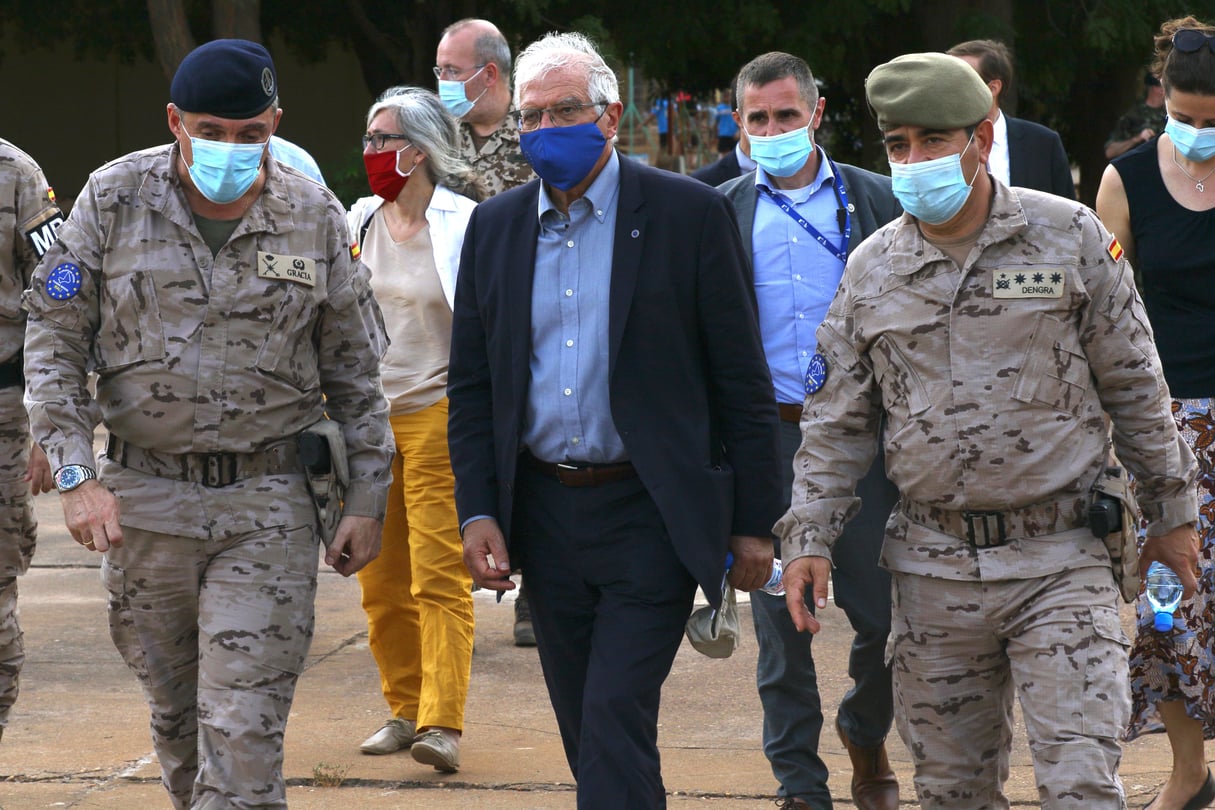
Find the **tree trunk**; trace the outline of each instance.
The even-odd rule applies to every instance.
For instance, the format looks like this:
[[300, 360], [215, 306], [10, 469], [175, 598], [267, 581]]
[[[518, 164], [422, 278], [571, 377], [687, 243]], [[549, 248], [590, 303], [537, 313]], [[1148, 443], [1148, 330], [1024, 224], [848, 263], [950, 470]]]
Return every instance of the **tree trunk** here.
[[260, 43], [262, 39], [260, 20], [260, 0], [212, 0], [212, 30], [215, 38], [236, 38]]
[[189, 27], [182, 0], [147, 0], [148, 13], [158, 59], [167, 79], [171, 81], [179, 64], [195, 46], [194, 39]]

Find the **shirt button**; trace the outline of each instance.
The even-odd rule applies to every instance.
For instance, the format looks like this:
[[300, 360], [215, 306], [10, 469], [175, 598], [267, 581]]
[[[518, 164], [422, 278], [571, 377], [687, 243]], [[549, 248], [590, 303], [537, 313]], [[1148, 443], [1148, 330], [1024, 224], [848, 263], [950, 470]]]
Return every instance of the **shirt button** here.
[[798, 313], [797, 317], [800, 319], [804, 319], [805, 316], [804, 313]]
[[565, 388], [563, 392], [565, 396], [569, 396], [572, 395], [572, 389], [570, 388]]
[[571, 289], [567, 289], [564, 293], [566, 297], [571, 297], [573, 294], [573, 290]]
[[797, 243], [798, 243], [799, 240], [797, 236], [793, 236], [792, 238], [792, 242]]
[[801, 280], [802, 278], [803, 277], [799, 274], [795, 274], [794, 277], [795, 280]]
[[580, 437], [571, 437], [571, 444], [575, 445], [579, 445], [580, 443]]
[[575, 244], [573, 240], [570, 240], [566, 242], [567, 246], [567, 247], [572, 248]]
[[572, 339], [568, 339], [566, 342], [566, 347], [571, 347], [574, 345], [574, 341]]
[[603, 217], [605, 215], [604, 214], [603, 210], [597, 210], [595, 214], [599, 217]]

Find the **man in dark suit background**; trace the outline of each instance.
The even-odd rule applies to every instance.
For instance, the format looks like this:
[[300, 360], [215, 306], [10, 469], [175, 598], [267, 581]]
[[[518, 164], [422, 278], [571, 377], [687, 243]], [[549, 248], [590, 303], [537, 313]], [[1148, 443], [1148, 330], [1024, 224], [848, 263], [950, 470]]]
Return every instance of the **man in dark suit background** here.
[[[871, 233], [900, 214], [888, 177], [832, 161], [815, 139], [825, 108], [809, 66], [800, 57], [773, 51], [757, 57], [742, 68], [736, 81], [739, 131], [748, 135], [758, 169], [719, 186], [734, 206], [745, 242], [750, 246], [762, 338], [781, 416], [782, 498], [787, 505], [793, 480], [793, 457], [801, 443], [800, 420], [804, 398], [812, 385], [817, 330], [837, 289], [848, 253]], [[835, 599], [856, 631], [847, 669], [855, 684], [841, 702], [835, 724], [853, 762], [852, 797], [859, 810], [894, 810], [898, 805], [898, 786], [883, 743], [893, 723], [892, 675], [883, 658], [890, 627], [890, 577], [878, 564], [887, 520], [898, 494], [887, 478], [880, 453], [859, 487], [862, 507], [845, 529], [836, 559]], [[758, 646], [757, 685], [764, 710], [763, 747], [779, 785], [780, 806], [794, 810], [831, 806], [827, 767], [818, 753], [823, 716], [811, 643], [793, 624], [783, 598], [758, 591], [750, 599]]]
[[693, 171], [689, 176], [711, 186], [717, 186], [754, 170], [756, 165], [750, 157], [749, 150], [749, 143], [745, 130], [740, 128], [738, 139], [733, 148], [716, 161]]
[[1060, 137], [1054, 130], [1037, 123], [1004, 115], [1000, 107], [1000, 93], [1013, 84], [1013, 65], [1009, 47], [995, 40], [971, 40], [956, 45], [947, 52], [966, 61], [977, 71], [992, 93], [993, 101], [989, 117], [995, 127], [995, 138], [988, 163], [988, 171], [1007, 185], [1034, 189], [1073, 199], [1076, 195], [1070, 165]]
[[660, 690], [677, 652], [698, 583], [716, 605], [728, 548], [735, 556], [730, 578], [737, 589], [754, 590], [768, 580], [773, 554], [770, 527], [780, 514], [777, 410], [759, 335], [743, 246], [731, 208], [719, 192], [687, 178], [620, 159], [612, 145], [622, 113], [617, 79], [590, 42], [578, 34], [550, 34], [528, 47], [517, 59], [514, 114], [521, 132], [521, 148], [541, 179], [496, 196], [477, 207], [466, 234], [455, 298], [449, 386], [449, 438], [467, 566], [481, 587], [506, 591], [512, 566], [527, 577], [539, 654], [570, 767], [578, 783], [578, 808], [641, 809], [666, 807], [656, 742]]

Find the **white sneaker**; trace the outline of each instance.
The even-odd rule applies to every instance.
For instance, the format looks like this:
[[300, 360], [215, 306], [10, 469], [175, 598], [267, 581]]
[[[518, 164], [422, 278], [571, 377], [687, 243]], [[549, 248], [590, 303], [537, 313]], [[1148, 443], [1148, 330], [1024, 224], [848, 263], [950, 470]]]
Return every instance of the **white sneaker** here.
[[415, 761], [433, 766], [436, 770], [447, 773], [455, 773], [459, 767], [459, 736], [454, 732], [437, 729], [430, 729], [418, 736], [411, 747], [411, 755]]
[[381, 755], [393, 753], [409, 747], [415, 738], [415, 721], [398, 718], [393, 718], [386, 722], [378, 731], [363, 742], [360, 747], [361, 753], [373, 755]]

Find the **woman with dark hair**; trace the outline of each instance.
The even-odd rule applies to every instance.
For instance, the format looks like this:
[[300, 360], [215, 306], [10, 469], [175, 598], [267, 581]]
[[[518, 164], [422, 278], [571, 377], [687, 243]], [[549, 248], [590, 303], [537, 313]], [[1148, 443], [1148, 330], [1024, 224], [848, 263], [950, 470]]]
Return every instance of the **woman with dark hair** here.
[[1149, 806], [1152, 810], [1197, 810], [1215, 802], [1215, 779], [1205, 764], [1204, 740], [1215, 738], [1215, 535], [1215, 27], [1190, 17], [1165, 22], [1156, 38], [1153, 71], [1164, 87], [1167, 119], [1163, 134], [1116, 158], [1105, 171], [1097, 195], [1097, 211], [1103, 222], [1120, 243], [1141, 279], [1142, 292], [1173, 403], [1174, 419], [1199, 460], [1199, 568], [1197, 593], [1181, 605], [1173, 631], [1161, 632], [1152, 628], [1152, 612], [1144, 597], [1140, 596], [1138, 631], [1131, 655], [1133, 714], [1125, 739], [1163, 730], [1167, 733], [1173, 755], [1172, 775]]
[[391, 344], [380, 365], [396, 450], [379, 557], [358, 573], [369, 625], [369, 645], [376, 660], [392, 717], [360, 746], [365, 754], [386, 754], [409, 748], [414, 759], [448, 773], [459, 768], [459, 746], [470, 675], [474, 628], [471, 578], [462, 561], [462, 546], [454, 500], [454, 480], [448, 452], [446, 388], [454, 290], [464, 233], [474, 205], [486, 195], [483, 184], [458, 154], [456, 124], [436, 94], [418, 87], [394, 87], [385, 92], [368, 111], [363, 157], [374, 196], [359, 199], [348, 214], [348, 225], [372, 274], [371, 286], [381, 307]]

